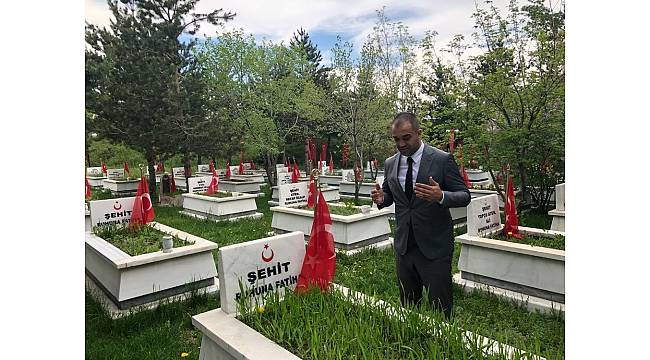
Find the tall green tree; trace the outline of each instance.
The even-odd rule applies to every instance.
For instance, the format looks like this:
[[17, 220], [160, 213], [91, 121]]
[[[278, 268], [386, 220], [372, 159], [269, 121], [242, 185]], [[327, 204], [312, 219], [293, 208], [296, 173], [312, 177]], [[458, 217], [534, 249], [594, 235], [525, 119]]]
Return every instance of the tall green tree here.
[[150, 174], [150, 191], [155, 194], [155, 184], [154, 167], [157, 154], [179, 152], [189, 153], [187, 147], [191, 139], [195, 138], [203, 121], [202, 108], [193, 103], [190, 94], [197, 88], [196, 68], [192, 66], [191, 50], [195, 41], [182, 42], [178, 39], [184, 34], [194, 35], [202, 22], [218, 24], [233, 18], [234, 14], [219, 9], [208, 13], [197, 13], [193, 10], [199, 0], [107, 0], [114, 19], [108, 29], [86, 24], [86, 108], [96, 116], [88, 127], [104, 137], [124, 144], [145, 154]]
[[290, 43], [291, 48], [304, 56], [307, 62], [305, 64], [305, 68], [299, 70], [300, 75], [310, 77], [314, 83], [323, 89], [327, 89], [328, 73], [332, 69], [321, 64], [323, 59], [320, 51], [317, 47], [311, 40], [307, 31], [301, 28], [294, 33]]
[[505, 165], [510, 167], [521, 189], [524, 205], [545, 209], [548, 205], [554, 185], [564, 178], [564, 90], [565, 70], [564, 59], [565, 39], [564, 14], [562, 10], [549, 8], [540, 0], [532, 0], [529, 5], [519, 8], [515, 0], [509, 3], [507, 16], [503, 16], [493, 5], [478, 7], [474, 15], [478, 30], [475, 39], [487, 52], [472, 59], [473, 72], [469, 84], [471, 95], [475, 98], [474, 107], [482, 110], [482, 120], [468, 124], [466, 133], [472, 140], [468, 150], [481, 160], [491, 173]]

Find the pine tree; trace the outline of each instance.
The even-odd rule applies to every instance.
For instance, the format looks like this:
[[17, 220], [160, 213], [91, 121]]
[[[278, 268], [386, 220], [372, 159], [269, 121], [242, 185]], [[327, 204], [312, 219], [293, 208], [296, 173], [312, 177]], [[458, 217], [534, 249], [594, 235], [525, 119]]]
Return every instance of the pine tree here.
[[290, 41], [290, 47], [305, 55], [309, 65], [307, 69], [303, 69], [300, 75], [311, 77], [315, 84], [324, 89], [327, 87], [328, 74], [331, 69], [322, 65], [321, 66], [322, 57], [321, 52], [318, 50], [316, 45], [312, 43], [306, 30], [301, 28], [293, 34], [293, 37]]

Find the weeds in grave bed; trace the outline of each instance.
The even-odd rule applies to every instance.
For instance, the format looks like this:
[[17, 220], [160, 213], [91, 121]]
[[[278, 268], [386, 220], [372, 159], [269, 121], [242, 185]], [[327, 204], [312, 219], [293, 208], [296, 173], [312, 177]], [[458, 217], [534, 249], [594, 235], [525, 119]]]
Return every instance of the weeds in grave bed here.
[[[561, 314], [547, 315], [536, 312], [530, 312], [521, 304], [501, 299], [495, 295], [477, 291], [467, 293], [455, 283], [452, 288], [454, 304], [454, 318], [462, 322], [467, 329], [516, 347], [539, 354], [549, 359], [564, 358], [564, 320]], [[361, 251], [353, 255], [337, 254], [337, 267], [334, 281], [353, 290], [362, 292], [396, 305], [400, 305], [393, 247], [381, 250], [371, 249]], [[456, 243], [452, 268], [457, 272], [457, 261], [461, 246]]]
[[[107, 225], [93, 227], [92, 232], [99, 237], [110, 243], [126, 253], [133, 256], [160, 251], [162, 249], [161, 242], [162, 237], [167, 234], [148, 225], [142, 226], [137, 231], [131, 231], [128, 227], [124, 226]], [[173, 245], [175, 248], [194, 244], [192, 242], [181, 239], [176, 236], [172, 236], [173, 240]]]
[[[410, 306], [406, 308], [394, 307], [388, 303], [371, 301], [351, 292], [346, 294], [336, 289], [323, 293], [318, 289], [313, 289], [300, 295], [288, 291], [283, 300], [276, 294], [267, 297], [265, 307], [252, 306], [245, 301], [240, 301], [240, 319], [249, 326], [303, 359], [352, 359], [356, 358], [373, 359], [506, 359], [505, 353], [490, 355], [486, 353], [487, 344], [483, 344], [476, 335], [465, 333], [459, 323], [446, 323], [440, 313]], [[530, 358], [516, 353], [513, 358]]]

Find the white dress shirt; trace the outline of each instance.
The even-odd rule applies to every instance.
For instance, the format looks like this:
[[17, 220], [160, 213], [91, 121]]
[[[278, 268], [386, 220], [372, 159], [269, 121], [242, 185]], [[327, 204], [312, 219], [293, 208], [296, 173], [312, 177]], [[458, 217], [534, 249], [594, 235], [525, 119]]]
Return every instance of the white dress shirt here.
[[[415, 190], [415, 185], [423, 153], [424, 143], [420, 140], [420, 146], [417, 151], [410, 156], [413, 160], [412, 171], [412, 186]], [[408, 166], [407, 157], [400, 154], [399, 157], [398, 179], [403, 191], [405, 188], [406, 174], [408, 170]], [[444, 199], [444, 191], [443, 196], [439, 202], [439, 204], [442, 204]]]

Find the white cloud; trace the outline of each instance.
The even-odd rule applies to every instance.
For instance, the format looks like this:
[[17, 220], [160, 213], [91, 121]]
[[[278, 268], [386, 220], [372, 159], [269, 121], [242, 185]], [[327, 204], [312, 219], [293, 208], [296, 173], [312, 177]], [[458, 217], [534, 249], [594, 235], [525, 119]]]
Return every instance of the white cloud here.
[[[343, 39], [352, 41], [357, 51], [370, 33], [376, 20], [376, 10], [386, 5], [386, 13], [391, 20], [399, 20], [408, 26], [410, 33], [418, 39], [428, 30], [436, 30], [439, 34], [438, 40], [440, 45], [444, 44], [456, 34], [461, 33], [470, 41], [473, 25], [474, 0], [387, 0], [383, 1], [365, 0], [230, 0], [201, 0], [196, 7], [196, 12], [207, 12], [218, 8], [237, 13], [236, 18], [220, 28], [204, 24], [199, 32], [200, 36], [214, 36], [225, 29], [236, 29], [243, 28], [245, 32], [254, 34], [259, 40], [263, 37], [276, 42], [283, 41], [288, 42], [294, 32], [301, 27], [312, 33], [318, 31], [341, 35]], [[101, 25], [108, 25], [109, 12], [106, 3], [101, 0], [86, 0], [86, 15], [87, 21]], [[505, 8], [508, 0], [495, 0], [494, 4], [501, 9]], [[321, 47], [321, 51], [326, 58], [330, 49]]]

